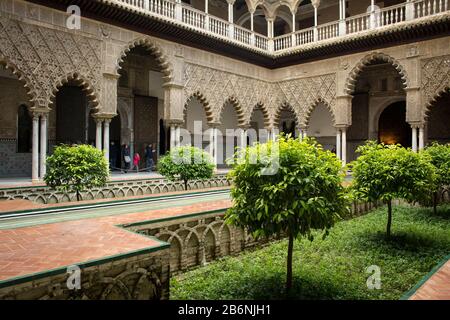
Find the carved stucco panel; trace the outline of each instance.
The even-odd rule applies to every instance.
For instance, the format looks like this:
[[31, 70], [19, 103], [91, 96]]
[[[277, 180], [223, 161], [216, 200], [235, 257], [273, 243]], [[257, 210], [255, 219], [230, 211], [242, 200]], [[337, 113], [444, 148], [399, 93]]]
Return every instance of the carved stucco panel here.
[[446, 55], [444, 56], [431, 58], [427, 59], [423, 59], [421, 63], [422, 74], [421, 85], [426, 104], [431, 104], [436, 97], [446, 89], [450, 88], [450, 55]]
[[42, 107], [48, 107], [58, 86], [75, 75], [84, 82], [83, 87], [91, 93], [92, 100], [96, 101], [100, 97], [101, 87], [101, 54], [102, 48], [100, 40], [85, 37], [76, 33], [57, 30], [18, 21], [5, 17], [0, 17], [0, 57], [15, 71], [26, 75], [25, 82], [36, 105]]

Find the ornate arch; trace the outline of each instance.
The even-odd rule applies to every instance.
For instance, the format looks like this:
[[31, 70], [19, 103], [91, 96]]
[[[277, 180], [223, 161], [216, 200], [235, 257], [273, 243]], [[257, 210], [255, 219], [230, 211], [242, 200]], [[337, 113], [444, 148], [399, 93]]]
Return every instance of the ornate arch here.
[[239, 101], [235, 96], [231, 96], [225, 100], [221, 107], [218, 111], [216, 118], [217, 122], [221, 122], [222, 116], [225, 109], [225, 107], [228, 103], [232, 105], [233, 106], [236, 113], [238, 124], [238, 126], [245, 126], [246, 124], [245, 114], [246, 114], [244, 109]]
[[136, 39], [126, 45], [121, 52], [116, 65], [116, 74], [121, 68], [121, 64], [123, 63], [124, 59], [131, 50], [136, 47], [139, 46], [145, 47], [158, 63], [158, 65], [161, 69], [161, 71], [164, 75], [163, 79], [166, 82], [170, 82], [173, 78], [173, 68], [169, 60], [169, 59], [158, 44], [147, 37]]
[[257, 102], [259, 103], [255, 104], [248, 114], [248, 118], [246, 121], [248, 126], [249, 124], [250, 126], [251, 119], [255, 111], [259, 110], [262, 112], [264, 119], [264, 126], [267, 127], [265, 128], [270, 127], [271, 121], [270, 113], [269, 109], [266, 104], [265, 104], [262, 102]]
[[319, 104], [323, 104], [329, 112], [331, 116], [333, 124], [333, 127], [336, 123], [335, 111], [331, 106], [331, 105], [321, 98], [319, 98], [313, 103], [315, 104], [310, 105], [305, 111], [303, 123], [300, 124], [305, 125], [305, 126], [309, 125], [310, 119], [313, 112], [317, 107]]
[[214, 121], [214, 113], [208, 100], [205, 96], [204, 94], [199, 91], [195, 92], [189, 96], [185, 103], [183, 111], [184, 115], [184, 119], [186, 119], [188, 108], [189, 102], [190, 102], [194, 99], [196, 99], [203, 107], [208, 123], [210, 123]]
[[285, 102], [280, 105], [277, 108], [273, 117], [273, 121], [271, 124], [272, 126], [276, 126], [279, 124], [280, 118], [282, 111], [287, 110], [292, 112], [295, 116], [295, 120], [297, 124], [300, 124], [301, 123], [300, 119], [301, 119], [299, 114], [294, 107], [290, 104], [286, 102]]
[[65, 75], [57, 80], [53, 85], [51, 100], [51, 104], [54, 104], [57, 92], [65, 85], [71, 81], [75, 83], [82, 88], [88, 100], [92, 104], [92, 108], [96, 109], [99, 104], [98, 94], [94, 87], [87, 78], [83, 76], [76, 72], [70, 73]]
[[422, 118], [425, 121], [427, 121], [430, 114], [432, 110], [433, 105], [445, 94], [450, 94], [450, 83], [449, 85], [445, 87], [441, 90], [436, 93], [425, 105]]
[[[19, 81], [23, 83], [27, 94], [30, 99], [31, 105], [37, 100], [37, 94], [36, 90], [33, 85], [33, 81], [22, 71], [9, 59], [5, 56], [0, 53], [0, 65], [4, 67], [5, 69], [9, 70], [16, 76]], [[30, 103], [26, 104], [30, 107]]]
[[406, 71], [404, 67], [394, 58], [386, 54], [378, 52], [374, 52], [367, 55], [362, 59], [358, 63], [350, 72], [347, 78], [344, 89], [347, 94], [352, 95], [355, 89], [358, 78], [365, 67], [369, 65], [376, 60], [380, 60], [388, 63], [392, 65], [398, 72], [401, 76], [402, 81], [404, 88], [407, 88], [409, 84], [409, 79]]

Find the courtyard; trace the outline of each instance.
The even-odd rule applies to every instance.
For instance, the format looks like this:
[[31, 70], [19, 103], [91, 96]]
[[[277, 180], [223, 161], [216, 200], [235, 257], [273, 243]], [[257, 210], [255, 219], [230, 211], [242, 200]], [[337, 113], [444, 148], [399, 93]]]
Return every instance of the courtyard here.
[[33, 0], [0, 0], [0, 300], [172, 300], [171, 304], [213, 301], [346, 300], [450, 300], [450, 0]]

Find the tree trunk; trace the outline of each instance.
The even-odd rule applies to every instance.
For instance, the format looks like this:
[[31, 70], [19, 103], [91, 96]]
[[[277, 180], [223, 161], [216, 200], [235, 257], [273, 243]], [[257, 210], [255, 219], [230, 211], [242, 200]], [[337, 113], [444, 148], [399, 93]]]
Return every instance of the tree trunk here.
[[77, 189], [76, 193], [77, 201], [81, 201], [81, 196], [79, 191]]
[[438, 198], [438, 192], [436, 192], [438, 191], [434, 192], [433, 199], [433, 211], [436, 216], [437, 212]]
[[188, 189], [188, 180], [184, 180], [184, 188], [186, 192]]
[[388, 200], [387, 204], [388, 206], [388, 214], [387, 231], [387, 238], [390, 238], [391, 234], [392, 215], [392, 200]]
[[289, 234], [288, 254], [287, 257], [287, 269], [286, 288], [286, 293], [289, 294], [292, 288], [292, 266], [293, 246], [294, 238], [292, 234]]

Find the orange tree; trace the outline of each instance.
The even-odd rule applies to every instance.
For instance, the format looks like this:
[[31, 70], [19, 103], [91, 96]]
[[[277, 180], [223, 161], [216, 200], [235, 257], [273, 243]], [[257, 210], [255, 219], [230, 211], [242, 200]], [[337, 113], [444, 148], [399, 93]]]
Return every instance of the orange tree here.
[[442, 145], [437, 143], [433, 143], [433, 144], [425, 149], [425, 153], [426, 153], [430, 156], [432, 165], [435, 167], [436, 173], [436, 188], [433, 194], [433, 206], [435, 215], [437, 211], [437, 206], [439, 202], [439, 193], [443, 191], [446, 188], [450, 187], [450, 144]]
[[213, 177], [215, 167], [211, 159], [210, 155], [201, 149], [190, 146], [182, 146], [174, 148], [159, 160], [159, 162], [157, 166], [158, 172], [172, 181], [180, 180], [183, 181], [184, 189], [188, 190], [188, 182], [191, 180], [204, 180]]
[[89, 145], [77, 145], [71, 146], [65, 145], [61, 145], [56, 147], [52, 155], [46, 159], [47, 171], [44, 180], [49, 187], [59, 190], [76, 193], [77, 201], [81, 201], [81, 192], [92, 188], [105, 186], [109, 175], [108, 165], [103, 152]]
[[[241, 151], [237, 161], [229, 175], [233, 183], [231, 191], [233, 204], [226, 214], [226, 219], [228, 223], [245, 228], [256, 238], [281, 234], [288, 235], [288, 242], [286, 291], [289, 292], [292, 286], [292, 259], [294, 239], [303, 236], [313, 241], [313, 229], [323, 230], [325, 237], [341, 213], [348, 212], [348, 203], [345, 189], [342, 185], [343, 177], [342, 164], [333, 153], [326, 151], [312, 139], [306, 139], [302, 141], [288, 137], [280, 137], [278, 141], [265, 144], [256, 144]], [[272, 170], [265, 170], [270, 166]]]
[[356, 151], [362, 155], [350, 165], [353, 169], [353, 181], [352, 188], [354, 189], [356, 197], [366, 201], [374, 202], [381, 200], [387, 205], [388, 211], [388, 217], [386, 230], [386, 234], [389, 239], [391, 234], [392, 214], [392, 200], [397, 199], [401, 199], [411, 202], [420, 202], [429, 200], [431, 190], [435, 190], [435, 170], [430, 161], [430, 157], [425, 153], [418, 153], [414, 152], [410, 149], [406, 149], [398, 145], [390, 145], [378, 144], [373, 141], [369, 141], [366, 145], [359, 147]]

